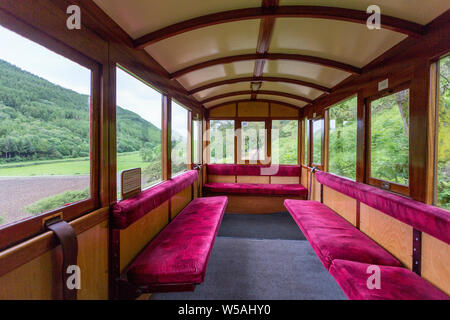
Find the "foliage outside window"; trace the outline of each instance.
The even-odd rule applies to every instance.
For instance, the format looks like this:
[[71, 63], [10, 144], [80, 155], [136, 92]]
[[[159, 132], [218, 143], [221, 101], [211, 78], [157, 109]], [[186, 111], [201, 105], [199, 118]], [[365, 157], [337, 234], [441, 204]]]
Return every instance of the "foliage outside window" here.
[[272, 131], [271, 135], [272, 145], [271, 143], [272, 151], [272, 163], [277, 164], [297, 164], [297, 155], [298, 151], [297, 147], [298, 139], [298, 120], [272, 120]]
[[[162, 180], [161, 170], [161, 94], [139, 79], [120, 68], [116, 68], [117, 79], [116, 84], [117, 100], [116, 115], [117, 171], [118, 175], [125, 170], [136, 168], [141, 168], [142, 175], [141, 177], [143, 189]], [[119, 193], [121, 188], [120, 183], [121, 179], [117, 178], [117, 189]]]
[[241, 160], [247, 160], [251, 162], [255, 162], [260, 161], [265, 159], [266, 144], [265, 141], [266, 136], [265, 125], [265, 121], [241, 121]]
[[371, 157], [371, 177], [382, 180], [392, 182], [403, 185], [408, 185], [409, 181], [409, 89], [401, 91], [378, 99], [371, 102], [371, 147], [370, 151]]
[[450, 55], [440, 60], [439, 66], [440, 80], [438, 112], [438, 125], [437, 162], [436, 193], [436, 205], [444, 208], [450, 210], [450, 89]]
[[210, 120], [210, 163], [223, 163], [230, 164], [234, 163], [234, 137], [235, 125], [233, 120]]
[[357, 98], [356, 96], [339, 103], [333, 106], [329, 109], [329, 117], [330, 121], [329, 132], [329, 172], [356, 180], [356, 164], [357, 122]]
[[322, 163], [322, 141], [323, 129], [324, 121], [323, 119], [313, 120], [313, 164], [316, 164], [321, 165]]
[[187, 170], [188, 162], [187, 144], [188, 134], [188, 110], [173, 101], [172, 102], [172, 135], [171, 139], [172, 149], [171, 155], [172, 161], [172, 176]]
[[84, 67], [0, 26], [0, 105], [0, 225], [4, 225], [69, 205], [76, 202], [90, 198], [90, 113], [91, 71]]
[[308, 164], [308, 152], [309, 148], [308, 144], [309, 130], [309, 120], [306, 118], [304, 121], [305, 128], [304, 141], [304, 155], [303, 164], [307, 166]]

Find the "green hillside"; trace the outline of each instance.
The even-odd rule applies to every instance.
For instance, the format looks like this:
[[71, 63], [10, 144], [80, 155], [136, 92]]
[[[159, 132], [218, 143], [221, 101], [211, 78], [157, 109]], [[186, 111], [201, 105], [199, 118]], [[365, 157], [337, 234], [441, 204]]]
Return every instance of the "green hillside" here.
[[[10, 64], [0, 59], [0, 163], [39, 160], [47, 160], [86, 157], [89, 155], [89, 97], [61, 87]], [[118, 141], [118, 153], [140, 151], [145, 146], [150, 149], [160, 145], [160, 130], [152, 124], [133, 112], [117, 107]]]

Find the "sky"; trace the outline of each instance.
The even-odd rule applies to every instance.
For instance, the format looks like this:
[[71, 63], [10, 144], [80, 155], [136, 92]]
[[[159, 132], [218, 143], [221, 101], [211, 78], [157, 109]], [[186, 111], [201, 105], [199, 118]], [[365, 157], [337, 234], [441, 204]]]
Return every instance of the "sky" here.
[[[4, 60], [22, 69], [56, 84], [79, 93], [89, 95], [90, 93], [90, 70], [56, 53], [1, 26], [0, 27], [0, 59]], [[161, 128], [161, 94], [149, 86], [117, 67], [117, 105], [136, 113], [159, 128]], [[173, 102], [172, 126], [173, 130], [183, 136], [187, 136], [187, 111], [175, 102]]]

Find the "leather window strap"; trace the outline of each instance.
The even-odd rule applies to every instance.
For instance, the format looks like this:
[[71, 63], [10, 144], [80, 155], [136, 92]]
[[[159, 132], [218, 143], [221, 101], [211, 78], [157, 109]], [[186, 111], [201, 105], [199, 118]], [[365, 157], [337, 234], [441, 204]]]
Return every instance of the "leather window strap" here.
[[62, 279], [62, 292], [64, 300], [77, 300], [77, 289], [69, 289], [67, 282], [68, 278], [72, 275], [67, 273], [68, 267], [72, 265], [77, 265], [78, 247], [78, 243], [76, 234], [74, 228], [64, 220], [58, 219], [56, 220], [51, 220], [45, 223], [45, 226], [50, 230], [54, 232], [60, 243], [62, 248], [62, 261], [61, 265], [62, 267], [61, 271]]

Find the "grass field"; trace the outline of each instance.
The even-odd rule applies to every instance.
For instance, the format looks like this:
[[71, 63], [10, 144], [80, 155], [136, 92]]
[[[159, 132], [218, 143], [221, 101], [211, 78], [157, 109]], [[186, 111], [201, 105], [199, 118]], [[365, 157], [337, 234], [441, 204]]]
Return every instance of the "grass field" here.
[[[61, 175], [66, 176], [85, 175], [89, 175], [90, 171], [89, 164], [89, 160], [86, 158], [80, 158], [78, 159], [46, 160], [29, 162], [9, 163], [5, 165], [0, 165], [0, 177], [23, 176], [23, 177], [34, 176], [42, 176]], [[139, 152], [122, 153], [118, 155], [118, 170], [119, 172], [126, 169], [138, 167], [144, 168], [146, 164], [141, 158]]]

